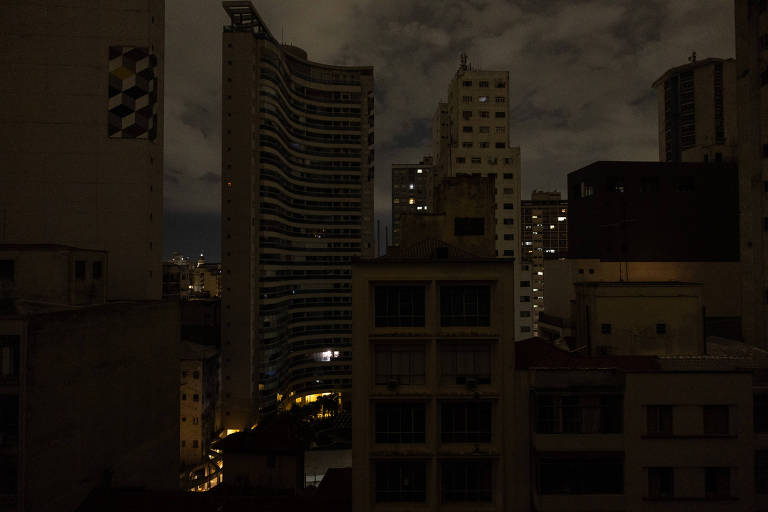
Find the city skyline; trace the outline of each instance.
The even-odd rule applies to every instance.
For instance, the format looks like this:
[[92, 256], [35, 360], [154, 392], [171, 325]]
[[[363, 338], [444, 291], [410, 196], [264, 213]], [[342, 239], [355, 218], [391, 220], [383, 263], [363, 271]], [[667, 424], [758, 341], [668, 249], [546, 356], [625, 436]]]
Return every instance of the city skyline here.
[[[260, 2], [256, 6], [277, 37], [309, 50], [309, 60], [344, 65], [373, 65], [376, 71], [377, 125], [376, 218], [389, 225], [391, 164], [413, 161], [429, 153], [430, 125], [435, 96], [446, 97], [448, 83], [459, 65], [459, 53], [466, 51], [475, 67], [510, 70], [510, 144], [522, 147], [522, 196], [528, 196], [533, 189], [559, 190], [565, 194], [565, 174], [598, 159], [654, 160], [658, 159], [656, 95], [651, 85], [663, 70], [686, 63], [692, 51], [703, 57], [733, 57], [733, 5], [729, 2], [593, 2], [579, 7], [563, 2], [517, 2], [512, 6], [499, 2], [451, 2], [438, 13], [419, 2], [390, 2], [380, 5], [369, 2], [335, 2], [332, 7], [293, 0], [279, 4]], [[189, 254], [204, 252], [210, 260], [219, 260], [220, 100], [220, 25], [226, 21], [218, 2], [168, 2], [167, 51], [168, 55], [166, 114], [169, 135], [166, 146], [166, 223], [165, 256], [177, 249]]]

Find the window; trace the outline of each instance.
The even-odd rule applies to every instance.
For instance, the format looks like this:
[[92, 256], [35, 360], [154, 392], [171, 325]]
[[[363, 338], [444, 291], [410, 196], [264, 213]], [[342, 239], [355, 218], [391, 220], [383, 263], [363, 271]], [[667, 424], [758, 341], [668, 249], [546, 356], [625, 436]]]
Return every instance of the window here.
[[463, 86], [471, 87], [473, 83], [472, 81], [463, 81]]
[[199, 379], [200, 373], [199, 375], [199, 371], [193, 371], [193, 379]]
[[98, 280], [102, 278], [103, 276], [103, 265], [101, 261], [96, 261], [92, 263], [92, 275], [94, 280]]
[[502, 142], [496, 142], [495, 145], [496, 148], [504, 148], [506, 145], [506, 143]]
[[375, 381], [377, 385], [386, 385], [392, 383], [403, 385], [423, 385], [425, 381], [425, 351], [423, 345], [377, 345], [375, 351]]
[[496, 112], [495, 113], [495, 118], [505, 118], [506, 116], [506, 112], [502, 111], [498, 111]]
[[506, 240], [514, 240], [514, 234], [504, 234], [503, 239]]
[[0, 382], [7, 381], [14, 381], [18, 379], [19, 367], [19, 359], [20, 337], [16, 335], [0, 335]]
[[671, 436], [673, 433], [673, 407], [668, 405], [648, 405], [646, 409], [647, 415], [647, 434], [653, 436]]
[[456, 163], [462, 163], [462, 164], [466, 162], [466, 161], [465, 157], [456, 157]]
[[454, 234], [457, 236], [480, 236], [484, 235], [484, 218], [480, 217], [474, 218], [458, 217], [454, 219]]
[[493, 481], [492, 476], [492, 461], [451, 461], [442, 463], [441, 467], [442, 477], [442, 497], [444, 502], [490, 502], [492, 498]]
[[490, 290], [489, 286], [440, 286], [440, 325], [444, 327], [457, 326], [490, 326]]
[[528, 326], [521, 326], [520, 329], [522, 333], [527, 333], [531, 332], [531, 328]]
[[602, 323], [601, 326], [601, 333], [604, 334], [611, 334], [611, 324], [609, 323]]
[[186, 400], [186, 394], [182, 394], [182, 400]]
[[496, 81], [496, 88], [504, 88], [506, 86], [506, 82], [502, 81], [498, 81], [497, 83]]
[[462, 115], [464, 120], [468, 120], [472, 118], [472, 111], [470, 110], [466, 110], [462, 112]]
[[505, 134], [505, 127], [501, 126], [497, 126], [499, 127], [495, 127], [495, 134], [497, 135], [501, 135]]
[[465, 148], [471, 148], [473, 147], [473, 143], [471, 142], [462, 142], [462, 147]]
[[579, 197], [581, 198], [592, 197], [594, 194], [594, 190], [591, 182], [584, 181], [580, 183], [580, 190]]
[[657, 323], [656, 326], [656, 333], [660, 335], [662, 334], [666, 334], [666, 324], [664, 323]]
[[15, 260], [0, 260], [0, 281], [15, 281]]
[[541, 455], [538, 459], [538, 481], [539, 493], [543, 495], [562, 494], [580, 495], [591, 494], [622, 494], [624, 490], [624, 462], [622, 456], [575, 456]]
[[623, 397], [619, 394], [573, 394], [537, 393], [535, 397], [536, 416], [535, 427], [537, 433], [546, 434], [606, 434], [623, 432]]
[[473, 127], [471, 126], [463, 126], [462, 129], [463, 132], [466, 133], [472, 133], [473, 131]]
[[[0, 394], [0, 448], [5, 447], [10, 447], [17, 448], [19, 427], [19, 394], [4, 395]], [[14, 473], [16, 468], [14, 467]], [[12, 490], [15, 492], [15, 488]]]
[[489, 113], [490, 115], [489, 111], [480, 111], [480, 117], [483, 118], [488, 118], [490, 117]]
[[703, 433], [706, 435], [727, 435], [730, 433], [729, 408], [727, 405], [708, 405], [702, 407], [703, 423]]
[[514, 209], [514, 204], [512, 203], [504, 203], [503, 207], [505, 208], [503, 209], [509, 210]]
[[86, 276], [86, 262], [82, 260], [76, 260], [75, 263], [75, 279], [80, 280], [85, 280]]
[[615, 193], [624, 193], [624, 181], [622, 177], [607, 177], [607, 188], [608, 192]]
[[193, 448], [198, 448], [199, 446], [199, 441], [197, 440], [193, 440], [192, 445]]
[[530, 281], [524, 280], [526, 281], [520, 281], [519, 286], [522, 287], [530, 287]]
[[377, 502], [424, 502], [426, 498], [426, 464], [422, 462], [387, 461], [375, 463], [375, 494]]
[[375, 425], [375, 435], [376, 443], [425, 443], [425, 404], [387, 403], [377, 403], [375, 409], [376, 418]]
[[198, 402], [199, 400], [199, 394], [193, 394], [192, 399], [194, 402]]
[[186, 446], [186, 441], [184, 440], [181, 441], [181, 446], [184, 447]]
[[523, 318], [527, 318], [531, 316], [531, 312], [529, 311], [520, 311], [520, 317]]
[[530, 296], [526, 296], [522, 295], [520, 297], [520, 302], [522, 303], [526, 303], [530, 302]]
[[498, 103], [505, 103], [505, 97], [502, 97], [498, 96], [496, 97], [495, 98], [495, 102]]
[[477, 384], [489, 384], [491, 380], [491, 347], [487, 344], [479, 344], [461, 345], [447, 344], [440, 347], [440, 384], [467, 384], [473, 382]]
[[460, 402], [456, 403], [446, 402], [441, 404], [441, 442], [446, 443], [478, 443], [491, 441], [491, 402], [472, 401], [474, 402]]
[[514, 179], [514, 174], [512, 173], [505, 173], [504, 172], [503, 177], [505, 180], [510, 179], [508, 180]]
[[754, 432], [768, 432], [768, 393], [755, 393], [753, 399], [753, 410]]
[[488, 99], [488, 97], [486, 96], [481, 96], [477, 98], [480, 103], [487, 103]]
[[504, 218], [503, 220], [503, 224], [506, 225], [513, 225], [514, 223], [514, 219], [512, 218]]
[[648, 499], [670, 499], [674, 497], [674, 470], [670, 467], [652, 467], [647, 469], [648, 475]]
[[731, 475], [730, 474], [730, 468], [726, 467], [707, 467], [705, 470], [705, 495], [707, 499], [726, 499], [731, 497], [730, 486]]
[[423, 286], [375, 286], [375, 327], [423, 327], [425, 323], [425, 298]]
[[768, 494], [768, 451], [764, 450], [755, 452], [755, 489], [757, 494]]
[[463, 103], [472, 103], [472, 96], [463, 96], [462, 99]]
[[472, 157], [471, 159], [471, 163], [474, 164], [478, 164], [482, 163], [482, 159], [479, 157]]
[[483, 80], [479, 81], [479, 87], [484, 88], [490, 87], [489, 86], [489, 82], [487, 81], [481, 81]]
[[483, 133], [486, 134], [490, 133], [490, 127], [486, 126], [483, 126], [479, 127], [479, 133]]
[[489, 148], [489, 142], [482, 141], [479, 143], [479, 147], [482, 148]]

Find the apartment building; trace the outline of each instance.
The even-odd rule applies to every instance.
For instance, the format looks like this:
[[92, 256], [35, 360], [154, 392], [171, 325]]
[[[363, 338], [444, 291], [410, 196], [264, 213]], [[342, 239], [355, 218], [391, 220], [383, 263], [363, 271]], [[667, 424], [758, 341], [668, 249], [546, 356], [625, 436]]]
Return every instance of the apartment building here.
[[768, 128], [765, 123], [768, 112], [768, 102], [764, 97], [768, 79], [765, 66], [767, 9], [765, 3], [746, 0], [735, 0], [736, 63], [739, 143], [738, 150], [739, 180], [739, 211], [740, 253], [742, 277], [743, 329], [745, 342], [768, 348]]
[[659, 161], [709, 162], [735, 161], [738, 136], [736, 94], [736, 61], [732, 59], [709, 58], [697, 61], [695, 51], [687, 64], [675, 67], [667, 71], [652, 84], [657, 93], [658, 105]]
[[[509, 138], [508, 106], [509, 102], [509, 72], [474, 69], [463, 54], [460, 65], [449, 85], [447, 101], [439, 103], [433, 118], [433, 153], [435, 160], [435, 182], [439, 184], [440, 178], [455, 176], [495, 176], [496, 190], [496, 249], [498, 257], [517, 257], [519, 262], [521, 179], [520, 148], [510, 145]], [[519, 307], [516, 314], [517, 338], [529, 336], [531, 324], [530, 317], [521, 316]], [[516, 305], [523, 294], [518, 289]], [[529, 330], [523, 333], [520, 329], [526, 325]]]
[[427, 213], [434, 208], [433, 202], [434, 186], [432, 157], [426, 156], [417, 164], [392, 164], [392, 211], [391, 215], [392, 221], [392, 245], [397, 247], [400, 243], [400, 215], [414, 213]]
[[162, 297], [162, 250], [163, 182], [164, 2], [131, 1], [72, 5], [65, 1], [36, 10], [23, 0], [5, 2], [2, 17], [10, 21], [0, 34], [5, 79], [0, 100], [2, 138], [0, 152], [3, 169], [0, 180], [0, 243], [67, 245], [83, 249], [108, 251], [110, 262], [107, 273], [109, 300], [156, 300]]
[[514, 316], [510, 314], [515, 289], [513, 259], [477, 257], [444, 242], [428, 240], [395, 254], [371, 260], [358, 260], [353, 265], [354, 414], [353, 445], [353, 465], [355, 472], [353, 510], [437, 510], [447, 506], [454, 510], [503, 510], [509, 494], [511, 444], [504, 440], [513, 418], [512, 387]]
[[184, 466], [194, 466], [208, 461], [209, 445], [215, 437], [216, 427], [216, 407], [218, 396], [219, 374], [219, 352], [216, 346], [206, 345], [186, 341], [182, 343], [180, 370], [180, 404], [179, 408], [180, 442], [180, 460]]
[[[559, 259], [567, 256], [568, 244], [568, 201], [562, 199], [559, 191], [547, 192], [534, 190], [530, 200], [523, 200], [521, 207], [521, 259], [529, 267], [528, 273], [531, 277], [521, 284], [521, 297], [530, 296], [529, 301], [520, 303], [520, 311], [528, 311], [531, 319], [531, 334], [538, 337], [538, 318], [540, 313], [544, 311], [545, 281], [544, 276], [544, 260]], [[526, 287], [522, 284], [528, 284], [530, 293], [525, 293]]]
[[223, 6], [230, 19], [223, 32], [222, 85], [222, 369], [221, 394], [224, 425], [229, 429], [242, 429], [253, 425], [259, 407], [268, 412], [283, 404], [312, 399], [323, 393], [350, 390], [351, 354], [351, 257], [374, 255], [373, 225], [374, 119], [373, 68], [326, 65], [310, 61], [305, 50], [279, 43], [249, 1], [224, 1]]

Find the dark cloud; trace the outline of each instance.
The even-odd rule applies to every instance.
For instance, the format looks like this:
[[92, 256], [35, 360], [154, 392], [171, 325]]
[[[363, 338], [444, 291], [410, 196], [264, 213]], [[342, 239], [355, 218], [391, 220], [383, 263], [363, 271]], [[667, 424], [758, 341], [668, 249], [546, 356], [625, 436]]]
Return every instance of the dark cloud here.
[[[390, 210], [390, 167], [393, 162], [416, 161], [430, 152], [430, 123], [438, 100], [446, 96], [448, 83], [456, 71], [459, 53], [466, 51], [474, 64], [487, 69], [510, 70], [511, 111], [510, 142], [521, 147], [524, 195], [535, 189], [564, 189], [566, 173], [599, 159], [657, 159], [657, 104], [650, 84], [667, 69], [686, 62], [692, 50], [701, 58], [734, 56], [732, 1], [716, 0], [391, 0], [264, 0], [255, 3], [274, 35], [307, 50], [311, 60], [335, 64], [375, 66], [376, 89], [376, 216], [387, 223]], [[219, 206], [220, 118], [221, 29], [227, 18], [219, 2], [214, 0], [166, 0], [166, 164], [191, 179], [173, 175], [165, 189], [168, 210], [217, 214]], [[217, 180], [200, 178], [214, 174]]]

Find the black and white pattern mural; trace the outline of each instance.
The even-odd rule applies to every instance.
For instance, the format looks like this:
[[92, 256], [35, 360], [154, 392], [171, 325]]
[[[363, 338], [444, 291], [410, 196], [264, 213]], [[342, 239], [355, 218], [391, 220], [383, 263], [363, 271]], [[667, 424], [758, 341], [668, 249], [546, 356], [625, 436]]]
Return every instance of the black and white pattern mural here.
[[109, 63], [108, 136], [114, 138], [135, 138], [155, 140], [157, 132], [157, 94], [158, 82], [155, 72], [157, 58], [144, 47], [109, 46]]

